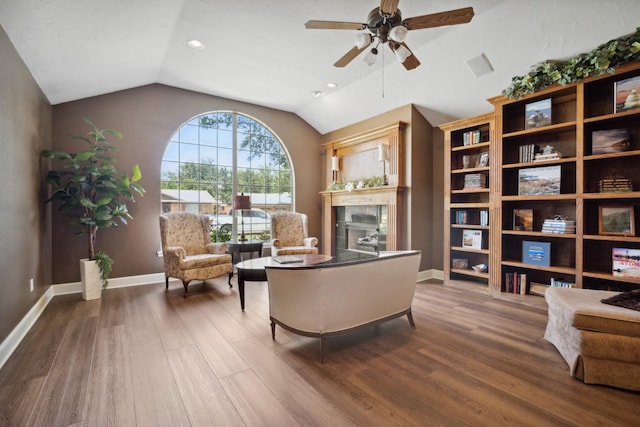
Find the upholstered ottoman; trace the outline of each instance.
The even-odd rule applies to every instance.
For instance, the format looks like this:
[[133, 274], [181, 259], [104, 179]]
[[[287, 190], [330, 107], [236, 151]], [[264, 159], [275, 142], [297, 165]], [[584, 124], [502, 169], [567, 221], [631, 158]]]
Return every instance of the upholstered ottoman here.
[[569, 365], [570, 374], [590, 384], [600, 384], [640, 391], [640, 311], [605, 304], [600, 301], [619, 293], [606, 291], [549, 287], [544, 294], [548, 305], [548, 321], [544, 337], [555, 346]]

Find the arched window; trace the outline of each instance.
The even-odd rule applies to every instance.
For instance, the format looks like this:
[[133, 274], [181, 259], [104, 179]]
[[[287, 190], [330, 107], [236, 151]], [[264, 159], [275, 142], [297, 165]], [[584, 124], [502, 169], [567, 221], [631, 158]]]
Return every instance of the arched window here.
[[[270, 212], [292, 210], [292, 171], [288, 155], [279, 139], [265, 126], [252, 118], [237, 112], [212, 112], [195, 117], [178, 129], [167, 146], [162, 160], [161, 185], [162, 212], [187, 211], [205, 214], [211, 216], [215, 240], [227, 240], [240, 234], [244, 228], [245, 237], [258, 240], [268, 240], [270, 230]], [[233, 213], [234, 199], [238, 194], [248, 196], [251, 204], [251, 209]]]

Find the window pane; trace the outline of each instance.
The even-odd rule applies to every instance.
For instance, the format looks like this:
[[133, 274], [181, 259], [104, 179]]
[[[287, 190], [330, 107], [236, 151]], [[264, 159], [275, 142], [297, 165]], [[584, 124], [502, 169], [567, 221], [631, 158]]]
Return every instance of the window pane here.
[[184, 144], [180, 144], [180, 162], [197, 162], [199, 158], [198, 155], [198, 145], [190, 144], [186, 144], [182, 143]]

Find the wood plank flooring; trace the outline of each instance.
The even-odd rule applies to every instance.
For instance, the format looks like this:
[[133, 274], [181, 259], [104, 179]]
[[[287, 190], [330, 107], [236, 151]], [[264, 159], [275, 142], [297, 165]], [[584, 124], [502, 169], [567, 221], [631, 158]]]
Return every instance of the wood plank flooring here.
[[568, 367], [554, 347], [543, 339], [547, 310], [542, 298], [512, 296], [494, 300], [476, 286], [444, 286], [434, 283], [419, 283], [412, 309], [417, 328], [412, 330], [404, 317], [356, 333], [327, 339], [325, 364], [320, 364], [318, 339], [297, 336], [278, 327], [273, 342], [269, 325], [267, 284], [251, 282], [246, 287], [246, 312], [241, 312], [236, 286], [230, 290], [224, 278], [190, 286], [190, 297], [182, 298], [182, 286], [173, 281], [167, 294], [163, 284], [107, 290], [100, 301], [82, 301], [79, 295], [56, 297], [0, 372], [0, 426], [466, 426], [631, 426], [640, 423], [640, 394], [604, 386], [586, 385], [568, 375]]

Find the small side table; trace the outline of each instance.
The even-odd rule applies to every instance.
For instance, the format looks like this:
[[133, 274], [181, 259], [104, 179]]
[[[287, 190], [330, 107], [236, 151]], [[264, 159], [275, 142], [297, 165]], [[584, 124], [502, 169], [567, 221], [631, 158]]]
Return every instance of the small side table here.
[[[228, 241], [228, 252], [232, 257], [232, 263], [235, 265], [242, 261], [242, 253], [250, 253], [250, 258], [254, 258], [254, 253], [257, 254], [257, 258], [262, 257], [262, 253], [263, 241], [257, 241], [253, 240], [241, 241], [233, 240], [235, 241]], [[229, 276], [229, 286], [231, 286], [231, 279], [233, 276], [233, 271]]]
[[228, 241], [228, 253], [232, 255], [232, 261], [234, 265], [241, 261], [241, 253], [252, 253], [251, 258], [253, 258], [253, 253], [257, 253], [259, 259], [262, 255], [263, 241], [248, 240], [246, 241]]

